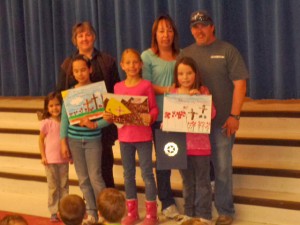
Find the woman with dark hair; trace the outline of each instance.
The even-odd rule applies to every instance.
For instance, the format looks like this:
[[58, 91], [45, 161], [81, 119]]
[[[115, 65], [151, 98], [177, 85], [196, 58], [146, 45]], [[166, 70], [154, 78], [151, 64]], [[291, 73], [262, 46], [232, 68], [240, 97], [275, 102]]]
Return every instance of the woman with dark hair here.
[[[154, 22], [152, 29], [152, 38], [151, 47], [143, 52], [141, 56], [144, 64], [143, 71], [143, 78], [151, 81], [156, 95], [156, 101], [160, 112], [157, 121], [152, 125], [153, 130], [154, 142], [156, 141], [154, 134], [156, 129], [160, 129], [160, 125], [162, 121], [163, 103], [163, 97], [164, 93], [167, 93], [174, 88], [174, 79], [173, 81], [174, 67], [176, 62], [176, 58], [179, 54], [178, 33], [175, 24], [169, 15], [160, 15]], [[156, 170], [158, 197], [162, 204], [162, 213], [167, 217], [173, 219], [179, 219], [179, 215], [172, 192], [170, 180], [171, 170]]]
[[[65, 59], [60, 68], [59, 79], [57, 86], [57, 90], [61, 91], [73, 87], [77, 83], [72, 74], [72, 64], [73, 58], [80, 54], [85, 56], [90, 60], [92, 68], [92, 73], [90, 78], [92, 82], [104, 81], [108, 92], [113, 93], [113, 88], [116, 83], [120, 81], [120, 80], [115, 59], [111, 56], [96, 49], [94, 45], [96, 38], [96, 32], [92, 25], [88, 21], [75, 24], [72, 29], [72, 42], [77, 49], [73, 54]], [[106, 187], [114, 187], [113, 168], [113, 163], [114, 163], [112, 147], [117, 137], [117, 128], [112, 124], [107, 127], [103, 128], [102, 143], [103, 148], [102, 159], [102, 175], [106, 185]]]

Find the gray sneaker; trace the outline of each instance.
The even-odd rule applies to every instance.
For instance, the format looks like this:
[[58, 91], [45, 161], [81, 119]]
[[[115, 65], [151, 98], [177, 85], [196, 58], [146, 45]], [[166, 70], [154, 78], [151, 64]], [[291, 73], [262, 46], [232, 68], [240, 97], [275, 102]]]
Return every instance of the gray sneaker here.
[[93, 215], [88, 215], [87, 218], [83, 219], [82, 225], [91, 225], [95, 223], [96, 221], [95, 217], [91, 216]]
[[174, 205], [175, 204], [171, 205], [162, 211], [162, 214], [168, 218], [171, 219], [173, 219], [180, 215], [178, 211], [176, 206]]
[[216, 225], [231, 225], [233, 221], [233, 217], [226, 215], [220, 215], [217, 220], [216, 223]]

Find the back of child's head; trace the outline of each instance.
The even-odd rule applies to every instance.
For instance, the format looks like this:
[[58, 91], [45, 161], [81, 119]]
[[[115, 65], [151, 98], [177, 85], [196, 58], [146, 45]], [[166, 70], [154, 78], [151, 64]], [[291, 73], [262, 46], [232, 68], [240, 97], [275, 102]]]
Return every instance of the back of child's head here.
[[80, 225], [82, 222], [86, 212], [86, 208], [85, 204], [83, 200], [80, 196], [73, 194], [69, 194], [71, 195], [67, 195], [60, 200], [59, 207], [59, 214], [62, 221], [67, 225]]
[[191, 67], [191, 68], [195, 74], [195, 79], [194, 86], [191, 88], [195, 89], [199, 89], [201, 85], [201, 78], [197, 63], [192, 58], [188, 57], [181, 57], [183, 58], [179, 58], [176, 62], [174, 70], [174, 77], [175, 87], [179, 87], [180, 85], [178, 79], [178, 68], [180, 64], [183, 64]]
[[45, 97], [44, 102], [44, 106], [42, 115], [42, 119], [45, 119], [51, 117], [51, 116], [48, 110], [48, 106], [50, 101], [54, 99], [56, 99], [60, 102], [61, 106], [63, 101], [62, 98], [61, 93], [59, 92], [54, 92], [56, 91], [52, 92], [51, 92]]
[[117, 189], [111, 188], [104, 188], [100, 193], [97, 200], [98, 208], [100, 215], [109, 223], [116, 223], [120, 222], [125, 213], [125, 198], [123, 194], [119, 191]]
[[0, 225], [28, 225], [27, 221], [20, 215], [14, 214], [12, 215], [8, 215], [1, 219], [0, 221]]

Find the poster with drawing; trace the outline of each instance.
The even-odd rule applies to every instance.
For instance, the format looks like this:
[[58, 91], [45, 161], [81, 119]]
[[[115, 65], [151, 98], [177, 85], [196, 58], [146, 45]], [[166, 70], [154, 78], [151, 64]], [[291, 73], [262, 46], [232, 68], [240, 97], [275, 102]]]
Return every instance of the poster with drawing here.
[[76, 88], [66, 90], [61, 92], [66, 110], [69, 120], [70, 124], [74, 125], [79, 123], [81, 117], [88, 116], [90, 120], [99, 118], [103, 116], [104, 108], [102, 97], [102, 93], [107, 93], [106, 87], [104, 81], [96, 82], [91, 84]]
[[105, 93], [107, 94], [103, 94], [103, 99], [105, 110], [106, 112], [110, 112], [113, 116], [113, 120], [119, 127], [125, 124], [128, 125], [134, 125], [143, 126], [144, 124], [141, 117], [140, 116], [141, 113], [148, 113], [149, 111], [148, 101], [148, 97], [144, 96], [137, 96], [121, 95], [113, 94]]
[[163, 115], [163, 131], [183, 132], [196, 133], [210, 133], [211, 120], [212, 95], [192, 95], [194, 96], [179, 94], [167, 94], [164, 96]]

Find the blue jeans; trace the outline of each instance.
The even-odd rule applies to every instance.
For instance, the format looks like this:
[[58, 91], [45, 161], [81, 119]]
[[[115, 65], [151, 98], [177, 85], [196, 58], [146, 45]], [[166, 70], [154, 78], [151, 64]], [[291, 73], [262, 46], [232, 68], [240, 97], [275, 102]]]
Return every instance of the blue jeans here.
[[[156, 170], [157, 185], [158, 197], [162, 204], [162, 210], [163, 210], [176, 203], [175, 202], [173, 195], [173, 191], [172, 193], [170, 178], [171, 180], [171, 170]], [[160, 129], [161, 121], [156, 121], [152, 126], [153, 137], [154, 143], [156, 143], [155, 130], [156, 129]]]
[[143, 179], [145, 184], [145, 192], [147, 201], [156, 201], [156, 188], [154, 176], [153, 172], [152, 159], [152, 141], [147, 142], [142, 142], [130, 143], [120, 142], [121, 157], [124, 170], [125, 187], [126, 197], [128, 199], [137, 199], [137, 194], [136, 181], [135, 177], [136, 175], [135, 154], [137, 151], [138, 157]]
[[187, 160], [187, 169], [183, 170], [179, 170], [183, 180], [183, 187], [184, 207], [184, 211], [186, 216], [193, 217], [203, 218], [211, 221], [212, 215], [211, 211], [212, 201], [211, 195], [210, 174], [210, 156], [188, 156]]
[[78, 179], [80, 188], [86, 201], [87, 213], [93, 216], [97, 219], [98, 218], [96, 200], [98, 195], [102, 190], [105, 186], [101, 171], [101, 162], [102, 150], [101, 139], [98, 138], [90, 140], [68, 138], [69, 145]]
[[213, 127], [210, 136], [211, 143], [212, 149], [212, 160], [214, 169], [215, 177], [215, 192], [214, 196], [215, 206], [220, 216], [221, 215], [226, 215], [233, 216], [235, 212], [233, 201], [233, 194], [232, 171], [232, 149], [235, 139], [235, 135], [228, 137], [222, 132], [222, 128], [217, 127]]

